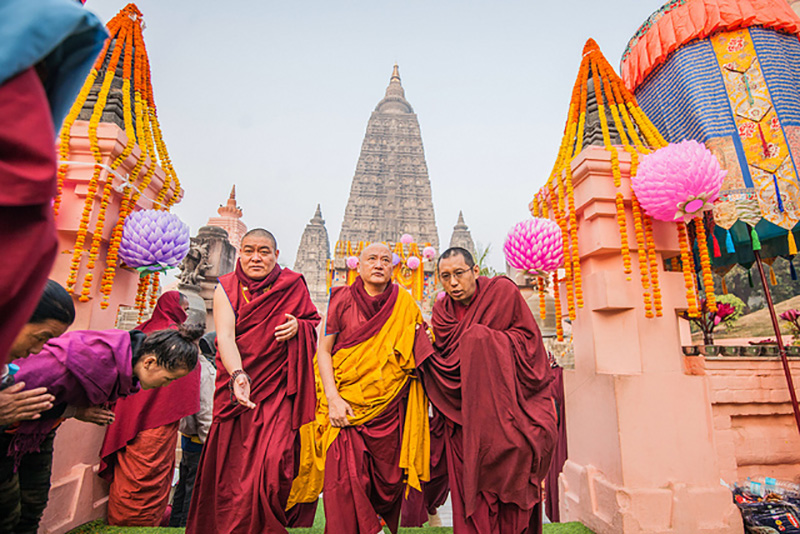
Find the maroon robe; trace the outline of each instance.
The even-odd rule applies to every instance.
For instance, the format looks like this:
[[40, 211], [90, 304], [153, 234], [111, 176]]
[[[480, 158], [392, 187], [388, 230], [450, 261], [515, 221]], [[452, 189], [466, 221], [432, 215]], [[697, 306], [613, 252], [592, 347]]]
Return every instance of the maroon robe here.
[[428, 515], [436, 515], [437, 509], [445, 503], [449, 494], [449, 480], [447, 468], [447, 460], [445, 450], [445, 419], [434, 407], [430, 421], [430, 442], [431, 446], [430, 455], [430, 481], [422, 482], [422, 492], [411, 489], [403, 502], [401, 517], [401, 527], [422, 527], [429, 519]]
[[560, 523], [559, 494], [558, 478], [568, 457], [566, 429], [565, 398], [564, 393], [563, 370], [560, 366], [553, 369], [555, 378], [552, 384], [553, 393], [558, 413], [558, 441], [546, 479], [545, 511], [549, 520], [554, 523]]
[[[316, 346], [316, 328], [320, 318], [310, 298], [304, 278], [300, 274], [276, 266], [263, 281], [249, 280], [237, 262], [236, 272], [219, 277], [220, 283], [230, 301], [236, 317], [236, 343], [242, 358], [243, 368], [251, 378], [251, 400], [257, 407], [252, 410], [231, 401], [228, 372], [217, 354], [218, 370], [214, 403], [214, 417], [203, 451], [193, 493], [186, 532], [190, 534], [207, 533], [286, 533], [287, 515], [285, 508], [296, 471], [295, 451], [299, 427], [313, 420], [316, 400], [313, 370], [313, 358]], [[286, 322], [286, 313], [296, 316], [299, 326], [297, 335], [288, 341], [278, 342], [274, 336], [275, 328]]]
[[57, 239], [51, 203], [56, 191], [56, 153], [54, 147], [55, 134], [48, 100], [41, 82], [34, 69], [29, 68], [0, 85], [0, 233], [2, 237], [3, 259], [0, 263], [0, 365], [5, 363], [11, 346], [18, 332], [31, 316], [37, 305], [57, 252]]
[[[342, 428], [327, 451], [323, 492], [326, 520], [325, 532], [329, 534], [373, 534], [380, 529], [379, 515], [393, 533], [397, 532], [405, 487], [404, 472], [399, 466], [408, 387], [404, 387], [378, 416], [366, 423]], [[379, 332], [391, 315], [400, 289], [397, 285], [391, 283], [382, 294], [370, 297], [366, 292], [360, 277], [352, 285], [334, 288], [331, 293], [326, 324], [326, 334], [336, 333], [338, 337], [331, 353], [360, 344]], [[425, 350], [426, 335], [420, 330], [414, 347], [415, 357], [421, 361], [430, 354], [430, 342]]]
[[548, 469], [556, 438], [556, 420], [550, 384], [553, 378], [539, 330], [525, 301], [514, 283], [506, 277], [499, 276], [494, 278], [478, 277], [476, 293], [466, 310], [458, 310], [458, 304], [448, 296], [435, 304], [432, 317], [436, 352], [420, 368], [428, 397], [446, 419], [445, 435], [455, 534], [534, 534], [541, 530], [540, 484]]
[[[200, 365], [193, 371], [165, 387], [143, 390], [139, 394], [120, 399], [113, 408], [116, 419], [107, 429], [100, 455], [102, 459], [99, 474], [111, 483], [108, 507], [108, 521], [110, 525], [127, 526], [158, 526], [168, 503], [175, 462], [175, 453], [178, 424], [181, 418], [196, 413], [200, 407]], [[160, 296], [150, 319], [135, 328], [147, 334], [165, 329], [175, 328], [185, 322], [187, 315], [180, 303], [180, 292], [169, 291]]]

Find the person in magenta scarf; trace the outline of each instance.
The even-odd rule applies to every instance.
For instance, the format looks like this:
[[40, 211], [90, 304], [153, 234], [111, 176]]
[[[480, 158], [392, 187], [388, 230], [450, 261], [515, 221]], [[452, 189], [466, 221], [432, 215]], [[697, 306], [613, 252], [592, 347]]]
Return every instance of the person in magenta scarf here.
[[[0, 436], [0, 526], [0, 531], [17, 533], [36, 532], [40, 518], [46, 506], [55, 429], [69, 406], [87, 410], [135, 393], [141, 389], [146, 390], [165, 386], [189, 373], [197, 364], [198, 348], [195, 342], [203, 331], [183, 327], [179, 330], [163, 330], [147, 335], [139, 331], [72, 331], [52, 340], [38, 353], [15, 362], [20, 367], [15, 379], [25, 382], [27, 388], [45, 387], [54, 399], [52, 413], [35, 420], [22, 422]], [[109, 424], [113, 419], [114, 413], [98, 408], [89, 419], [98, 424]], [[33, 480], [36, 487], [23, 487], [22, 480]], [[35, 476], [29, 476], [28, 469], [36, 470]]]
[[[106, 432], [100, 455], [102, 459], [100, 475], [110, 482], [108, 509], [108, 524], [120, 526], [159, 526], [167, 507], [174, 467], [176, 435], [180, 419], [199, 411], [199, 367], [191, 373], [166, 387], [147, 391], [118, 400], [114, 407], [115, 419]], [[169, 291], [160, 296], [150, 319], [135, 328], [141, 332], [148, 333], [180, 326], [187, 320], [188, 299], [177, 291]]]
[[214, 317], [217, 336], [217, 373], [213, 420], [202, 454], [191, 502], [186, 533], [235, 533], [239, 534], [286, 533], [286, 525], [302, 526], [285, 510], [296, 468], [296, 455], [299, 448], [298, 428], [313, 419], [316, 402], [313, 363], [316, 346], [316, 328], [320, 320], [302, 275], [276, 265], [279, 253], [274, 236], [265, 229], [253, 229], [242, 238], [240, 257], [234, 272], [220, 277], [214, 296]]

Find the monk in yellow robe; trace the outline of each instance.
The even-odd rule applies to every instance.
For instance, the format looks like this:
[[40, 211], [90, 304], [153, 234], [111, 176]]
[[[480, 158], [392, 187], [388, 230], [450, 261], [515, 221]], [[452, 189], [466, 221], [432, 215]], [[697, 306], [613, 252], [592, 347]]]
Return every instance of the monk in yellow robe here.
[[317, 408], [315, 421], [301, 429], [303, 445], [299, 474], [293, 485], [288, 506], [316, 500], [322, 489], [326, 521], [326, 533], [347, 534], [374, 534], [381, 531], [381, 517], [393, 533], [397, 532], [402, 501], [407, 485], [420, 490], [420, 481], [429, 479], [430, 452], [427, 399], [415, 371], [417, 365], [432, 353], [432, 346], [425, 332], [421, 313], [410, 293], [391, 283], [392, 251], [385, 245], [376, 243], [366, 247], [360, 256], [359, 276], [352, 285], [331, 289], [325, 332], [317, 354]]

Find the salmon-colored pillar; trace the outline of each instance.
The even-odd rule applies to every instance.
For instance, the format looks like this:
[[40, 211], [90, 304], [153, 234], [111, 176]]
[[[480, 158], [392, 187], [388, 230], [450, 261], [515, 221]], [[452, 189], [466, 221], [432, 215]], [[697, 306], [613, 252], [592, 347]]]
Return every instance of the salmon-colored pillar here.
[[[728, 489], [720, 484], [720, 471], [714, 446], [713, 423], [707, 376], [685, 374], [681, 349], [681, 327], [677, 315], [687, 307], [682, 274], [663, 271], [663, 258], [678, 255], [677, 233], [673, 224], [655, 222], [654, 229], [663, 302], [663, 318], [646, 319], [636, 249], [636, 241], [629, 203], [625, 202], [633, 273], [623, 273], [620, 232], [616, 217], [614, 185], [609, 152], [600, 147], [590, 147], [582, 151], [572, 163], [585, 303], [573, 325], [575, 369], [565, 371], [565, 385], [569, 457], [559, 481], [562, 521], [580, 521], [598, 534], [658, 533], [662, 534], [743, 533], [742, 520]], [[626, 200], [630, 201], [630, 156], [620, 149], [622, 187]]]
[[[99, 453], [105, 431], [104, 427], [69, 419], [58, 430], [54, 446], [54, 458], [49, 501], [40, 525], [40, 534], [61, 534], [89, 521], [106, 516], [107, 484], [96, 474], [99, 464]], [[130, 191], [119, 186], [130, 178], [137, 186], [154, 163], [148, 156], [134, 178], [129, 177], [142, 154], [138, 144], [131, 154], [116, 170], [116, 175], [108, 172], [108, 168], [126, 146], [127, 138], [124, 131], [115, 124], [102, 121], [98, 128], [98, 143], [105, 168], [101, 174], [85, 248], [89, 249], [105, 182], [110, 179], [116, 188], [111, 195], [102, 236], [102, 240], [89, 301], [80, 303], [75, 297], [76, 319], [71, 329], [103, 329], [114, 328], [119, 305], [134, 306], [139, 277], [138, 273], [129, 269], [118, 268], [108, 308], [102, 310], [99, 286], [105, 265], [105, 258], [111, 232], [118, 218], [123, 189], [128, 196]], [[72, 257], [72, 252], [92, 174], [94, 161], [88, 135], [88, 121], [76, 121], [71, 130], [70, 153], [67, 173], [63, 184], [61, 206], [56, 220], [60, 251], [50, 277], [62, 285], [66, 284]], [[151, 181], [138, 200], [137, 209], [150, 209], [164, 183], [165, 173], [160, 167], [156, 167]], [[74, 293], [79, 296], [86, 271], [86, 259], [84, 256]], [[173, 189], [167, 195], [167, 199], [176, 193]]]

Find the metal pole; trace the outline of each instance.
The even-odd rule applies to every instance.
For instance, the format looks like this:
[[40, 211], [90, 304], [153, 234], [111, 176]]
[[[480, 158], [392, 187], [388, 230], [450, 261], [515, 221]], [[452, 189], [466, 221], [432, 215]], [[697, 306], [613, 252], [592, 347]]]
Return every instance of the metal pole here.
[[764, 269], [759, 251], [754, 251], [756, 263], [759, 272], [767, 303], [780, 354], [783, 367], [788, 386], [796, 424], [800, 433], [800, 411], [786, 352], [782, 339], [779, 325]]

